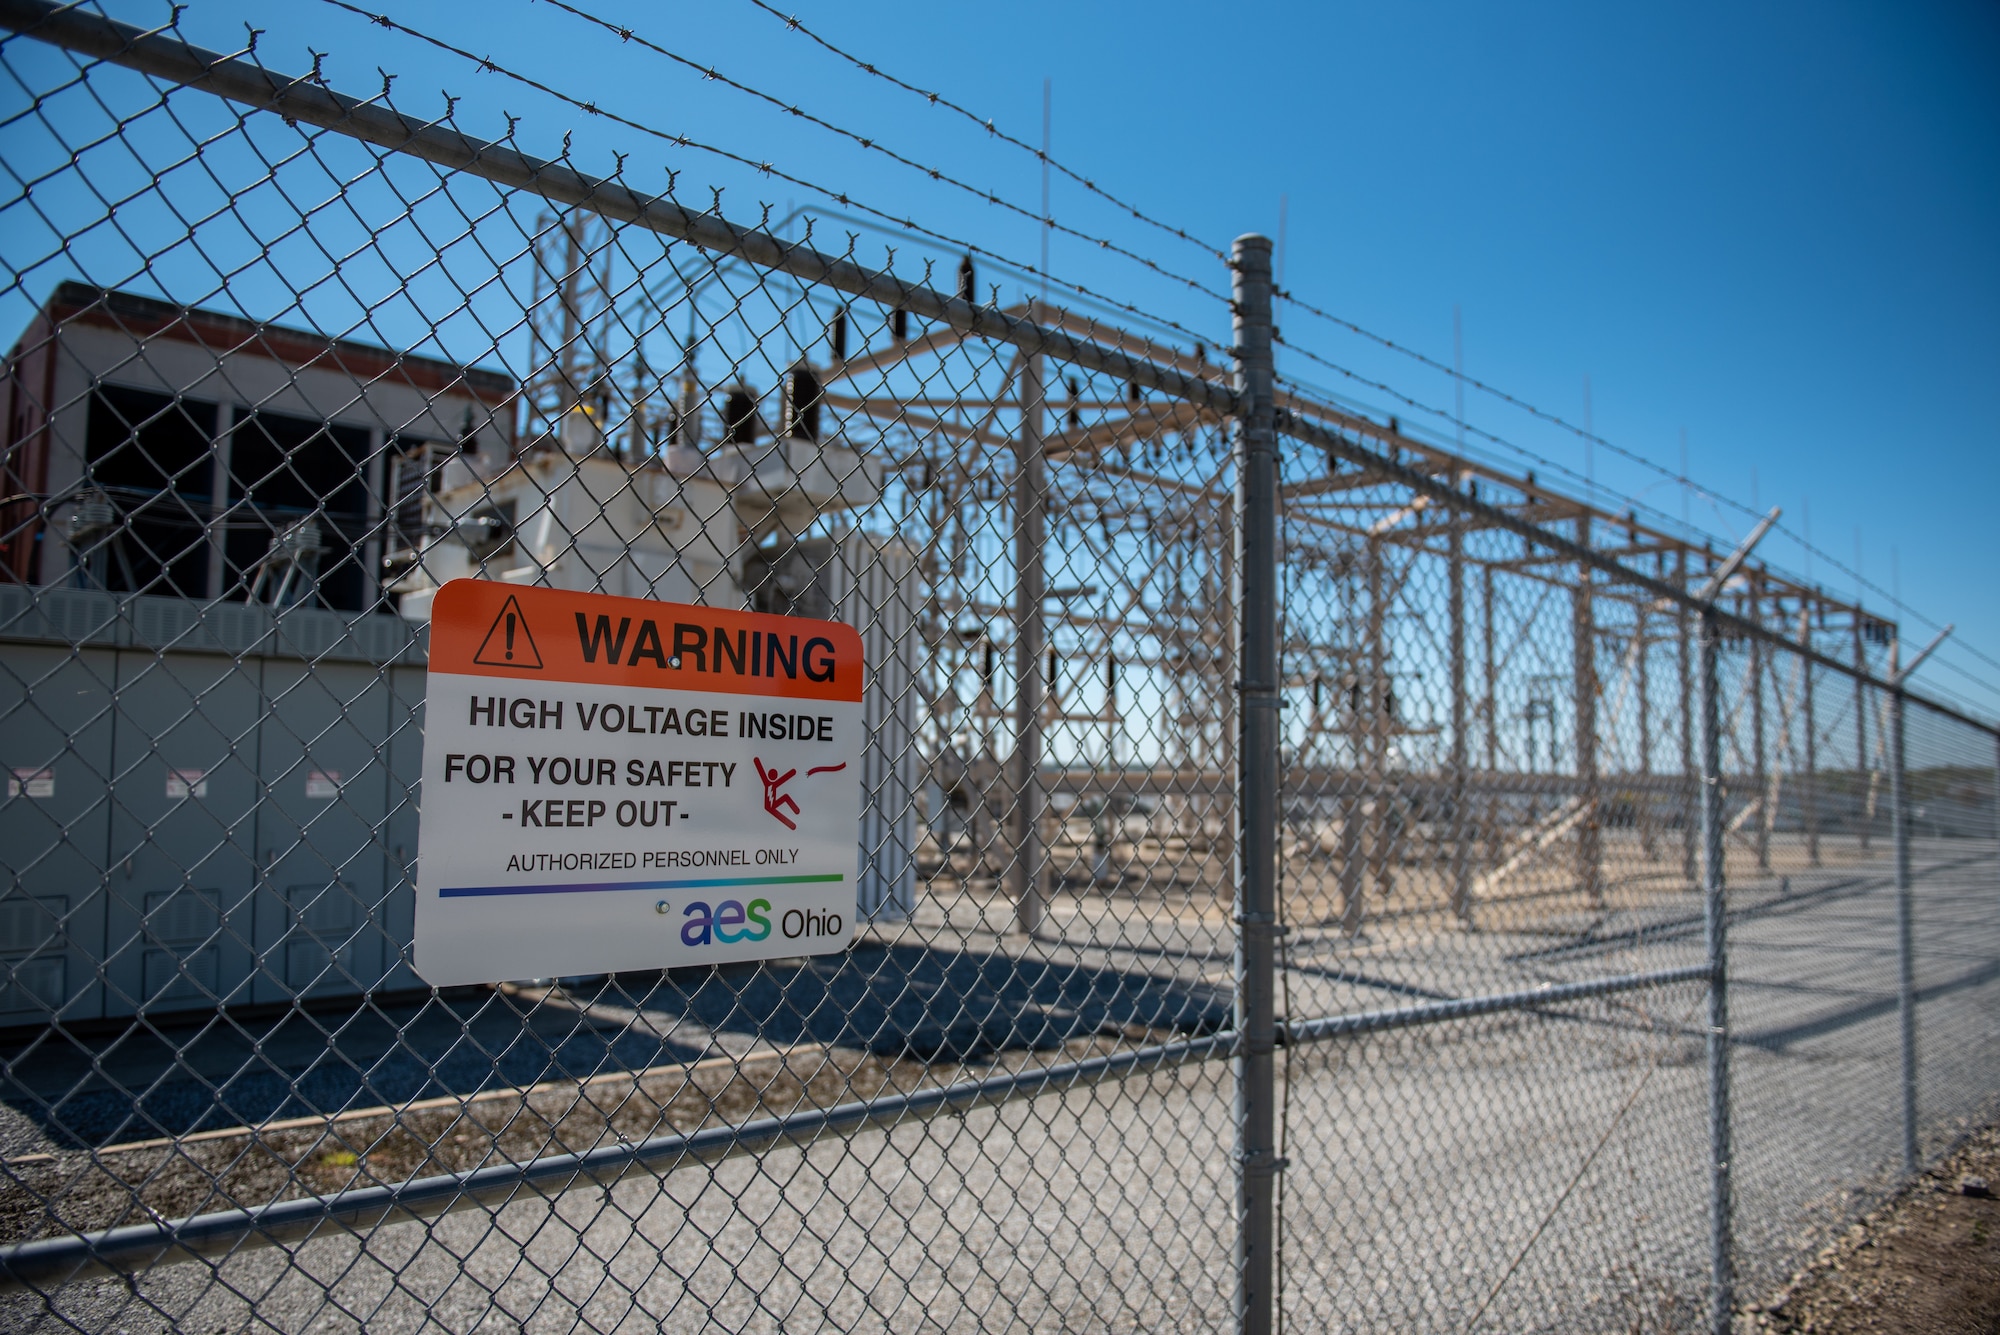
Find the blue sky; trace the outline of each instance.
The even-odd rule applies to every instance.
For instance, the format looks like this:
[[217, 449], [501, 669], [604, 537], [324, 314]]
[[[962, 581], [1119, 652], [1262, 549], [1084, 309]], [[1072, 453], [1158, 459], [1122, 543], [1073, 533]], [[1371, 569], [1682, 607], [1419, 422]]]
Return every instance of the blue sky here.
[[[1977, 689], [1960, 670], [2000, 684], [2000, 623], [1992, 508], [2000, 499], [2000, 249], [2000, 8], [1970, 3], [1632, 6], [1036, 4], [984, 7], [787, 0], [780, 8], [866, 60], [947, 94], [1026, 140], [1039, 139], [1043, 78], [1052, 79], [1054, 154], [1113, 193], [1215, 245], [1250, 229], [1274, 233], [1286, 198], [1285, 284], [1304, 299], [1449, 364], [1454, 305], [1462, 311], [1466, 371], [1573, 421], [1590, 420], [1613, 443], [1678, 471], [1683, 429], [1694, 479], [1741, 504], [1784, 505], [1787, 525], [1851, 567], [1860, 530], [1866, 575], [1888, 588], [1892, 552], [1914, 639], [1921, 619], [1958, 622], [1960, 641], [1928, 680], [2000, 713], [2000, 694]], [[631, 120], [717, 145], [999, 253], [1034, 260], [1041, 177], [1034, 159], [954, 115], [846, 66], [747, 0], [658, 5], [579, 0], [580, 7], [1022, 206], [1027, 217], [930, 179], [642, 50], [542, 0], [369, 0], [368, 6]], [[553, 153], [568, 130], [580, 166], [607, 170], [617, 150], [640, 182], [678, 169], [681, 198], [719, 184], [730, 217], [819, 202], [811, 190], [607, 121], [321, 1], [192, 0], [182, 29], [205, 45], [239, 46], [246, 19], [266, 30], [258, 49], [275, 69], [303, 71], [319, 49], [334, 87], [368, 93], [391, 71], [404, 109], [434, 115], [449, 89], [465, 130], [494, 135], [513, 111], [527, 149]], [[1218, 338], [1227, 318], [1215, 301], [1083, 241], [1056, 236], [1053, 269]], [[1286, 339], [1413, 399], [1449, 409], [1453, 387], [1444, 375], [1296, 312], [1284, 314]], [[1055, 216], [1219, 289], [1227, 277], [1212, 254], [1141, 223], [1057, 176]], [[1473, 392], [1466, 409], [1472, 423], [1578, 474], [1587, 467], [1581, 440]], [[1676, 485], [1600, 449], [1588, 465], [1601, 485], [1678, 516], [1684, 500]], [[1397, 402], [1288, 352], [1281, 367], [1388, 412]], [[1846, 593], [1853, 579], [1781, 536], [1768, 556]], [[1695, 496], [1690, 518], [1725, 539], [1749, 527], [1740, 511]], [[117, 1], [111, 13], [156, 22], [165, 6]]]

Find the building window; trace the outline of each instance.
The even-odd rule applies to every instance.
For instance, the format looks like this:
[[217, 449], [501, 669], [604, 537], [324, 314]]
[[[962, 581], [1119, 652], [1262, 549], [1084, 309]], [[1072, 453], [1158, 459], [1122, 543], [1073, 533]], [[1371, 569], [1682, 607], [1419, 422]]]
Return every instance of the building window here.
[[216, 404], [105, 384], [92, 393], [86, 430], [86, 484], [79, 497], [57, 515], [72, 543], [72, 578], [82, 585], [115, 591], [200, 597], [205, 593], [209, 558], [207, 527], [210, 519]]
[[[284, 601], [348, 611], [364, 610], [373, 594], [373, 582], [363, 568], [363, 548], [368, 526], [365, 472], [371, 434], [365, 429], [264, 411], [241, 414], [232, 434], [229, 473], [230, 522], [226, 546], [229, 588], [239, 597], [270, 598], [277, 587], [289, 588]], [[273, 572], [273, 565], [303, 522], [314, 526], [318, 548], [288, 584]]]

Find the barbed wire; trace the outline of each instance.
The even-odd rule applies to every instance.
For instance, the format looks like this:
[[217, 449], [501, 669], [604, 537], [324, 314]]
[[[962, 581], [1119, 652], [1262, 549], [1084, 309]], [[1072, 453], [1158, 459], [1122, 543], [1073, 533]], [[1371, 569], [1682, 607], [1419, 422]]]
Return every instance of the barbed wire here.
[[542, 0], [553, 7], [701, 75], [706, 80], [719, 83], [853, 143], [867, 151], [878, 153], [939, 183], [948, 185], [1028, 220], [1134, 262], [1163, 277], [1222, 302], [1228, 297], [1190, 276], [1174, 270], [1115, 241], [1057, 221], [1052, 214], [1043, 215], [1002, 196], [999, 192], [974, 185], [944, 170], [912, 158], [872, 138], [846, 128], [704, 64], [659, 45], [630, 26], [610, 22], [564, 0]]
[[[1337, 326], [1399, 354], [1445, 374], [1501, 402], [1573, 434], [1633, 464], [1637, 464], [1666, 480], [1679, 484], [1710, 503], [1725, 506], [1752, 520], [1762, 520], [1762, 514], [1731, 496], [1699, 484], [1687, 476], [1651, 460], [1642, 454], [1579, 426], [1560, 416], [1492, 384], [1465, 374], [1456, 368], [1446, 366], [1437, 360], [1376, 332], [1304, 300], [1291, 292], [1280, 288], [1275, 297]], [[750, 4], [783, 22], [791, 30], [798, 32], [831, 54], [847, 62], [859, 70], [922, 98], [934, 106], [941, 106], [969, 120], [996, 138], [1032, 154], [1056, 171], [1126, 211], [1142, 222], [1203, 248], [1215, 256], [1224, 256], [1222, 249], [1200, 241], [1182, 228], [1151, 218], [1133, 206], [1100, 189], [1096, 185], [1041, 150], [998, 128], [991, 118], [982, 118], [944, 95], [913, 84], [853, 54], [831, 42], [804, 24], [796, 14], [785, 14], [766, 0], [750, 0]], [[1857, 586], [1887, 599], [1898, 612], [1909, 612], [1930, 628], [1942, 628], [1942, 624], [1916, 613], [1915, 608], [1908, 608], [1891, 592], [1871, 582], [1857, 570], [1852, 570], [1832, 554], [1814, 546], [1801, 534], [1780, 520], [1773, 528], [1800, 546], [1800, 550], [1813, 554], [1855, 582]], [[1513, 442], [1479, 431], [1468, 424], [1460, 424], [1456, 417], [1412, 400], [1385, 384], [1364, 378], [1304, 351], [1295, 344], [1285, 344], [1290, 348], [1344, 376], [1393, 396], [1425, 412], [1431, 412], [1482, 436], [1488, 436], [1493, 443], [1528, 458], [1537, 458]], [[1982, 654], [1970, 646], [1959, 646], [1989, 666], [2000, 672], [2000, 661]], [[1539, 460], [1549, 468], [1560, 468], [1565, 475], [1573, 471], [1548, 460]], [[565, 0], [547, 0], [561, 8], [570, 8]], [[1204, 292], [1221, 300], [1227, 300], [1222, 295], [1200, 288]], [[1593, 489], [1597, 487], [1592, 480], [1583, 480]], [[1662, 518], [1673, 518], [1661, 512], [1653, 512]], [[1167, 274], [1172, 278], [1179, 278], [1174, 274]]]
[[[563, 0], [545, 0], [552, 6], [716, 81], [991, 204], [1129, 260], [1199, 295], [1226, 302], [1227, 296], [1124, 246], [1036, 213], [990, 190], [982, 189], [675, 52], [627, 27], [608, 21]], [[915, 223], [774, 167], [683, 136], [669, 135], [581, 100], [345, 0], [323, 1], [439, 47], [586, 111], [684, 146], [714, 153], [947, 244], [1050, 281], [1119, 310], [1153, 320], [1199, 342], [1202, 336], [1180, 323], [1041, 271], [1037, 265], [1021, 262]], [[1754, 521], [1763, 517], [1753, 507], [1499, 387], [1450, 367], [1423, 353], [1281, 289], [1276, 298], [1456, 380], [1682, 486], [1711, 503], [1727, 507]], [[1065, 165], [942, 94], [914, 85], [840, 48], [791, 15], [784, 15], [764, 0], [748, 1], [853, 66], [968, 119], [997, 139], [1020, 148], [1144, 222], [1220, 256], [1223, 252], [1107, 193]], [[1294, 343], [1284, 345], [1341, 375], [1460, 426], [1526, 458], [1574, 476], [1572, 469], [1531, 453], [1514, 442], [1458, 421], [1456, 417], [1314, 354]], [[1805, 538], [1781, 519], [1773, 528], [1845, 576], [1933, 629], [1943, 626]], [[2000, 662], [1969, 645], [1954, 646], [1999, 671]]]
[[783, 22], [789, 29], [800, 33], [823, 49], [865, 73], [922, 98], [973, 123], [994, 138], [1029, 153], [1056, 172], [1123, 211], [1139, 221], [1197, 247], [1216, 258], [1227, 259], [1227, 250], [1190, 234], [1186, 229], [1153, 217], [1132, 204], [1107, 191], [1041, 149], [998, 128], [994, 118], [984, 118], [942, 94], [911, 83], [853, 55], [804, 24], [796, 15], [786, 14], [763, 0], [748, 0], [751, 4]]
[[[1127, 318], [1140, 327], [1149, 327], [1159, 333], [1183, 335], [1195, 341], [1196, 346], [1205, 349], [1217, 346], [1216, 341], [1168, 318], [1149, 314], [1126, 305], [1114, 306], [1087, 292], [1065, 283], [1057, 283], [1074, 305], [1067, 300], [1062, 308], [1067, 314], [1077, 314], [1093, 308]], [[811, 204], [795, 208], [786, 216], [785, 224], [803, 217], [838, 220], [849, 226], [891, 237], [904, 237], [903, 232], [876, 219], [845, 212], [836, 207]], [[1039, 281], [1042, 275], [1017, 268], [1005, 258], [990, 255], [986, 258], [996, 272], [1021, 282]], [[1136, 332], [1135, 328], [1126, 328], [1121, 332]]]
[[676, 147], [700, 151], [789, 183], [959, 251], [1047, 279], [1052, 284], [1129, 314], [1155, 322], [1198, 341], [1202, 336], [1173, 320], [1067, 279], [1061, 278], [962, 238], [925, 226], [906, 216], [899, 216], [784, 169], [680, 133], [664, 131], [572, 95], [542, 81], [383, 14], [340, 0], [321, 0], [326, 4], [356, 15], [384, 29], [400, 33], [466, 61], [479, 71], [497, 74], [586, 113], [623, 126]]
[[[579, 109], [680, 147], [694, 148], [778, 178], [947, 245], [1052, 282], [1115, 309], [1156, 322], [1199, 343], [1203, 337], [1182, 324], [1068, 280], [1058, 280], [1035, 265], [1017, 261], [969, 241], [918, 224], [774, 166], [686, 136], [662, 131], [565, 93], [552, 86], [389, 17], [343, 0], [322, 0], [326, 4], [354, 14], [391, 31], [397, 31], [468, 61], [484, 71], [497, 73]], [[1465, 375], [1435, 359], [1280, 289], [1275, 296], [1299, 309], [1447, 375], [1684, 487], [1714, 504], [1723, 505], [1751, 519], [1763, 518], [1755, 509], [1487, 382]], [[1533, 453], [1511, 440], [1461, 421], [1453, 414], [1412, 397], [1384, 382], [1353, 371], [1280, 337], [1275, 341], [1313, 362], [1421, 412], [1436, 416], [1537, 464], [1577, 477], [1572, 468]], [[670, 51], [621, 26], [612, 24], [561, 0], [547, 0], [556, 7], [752, 96], [865, 146], [864, 138]], [[1781, 520], [1773, 527], [1802, 548], [1928, 628], [1939, 629], [1944, 624], [1922, 613], [1806, 539]], [[1228, 298], [1125, 248], [1051, 221], [1061, 231], [1124, 256], [1199, 294], [1225, 303]], [[1039, 222], [1043, 219], [1012, 203], [887, 149], [879, 149], [893, 160]], [[799, 23], [798, 30], [839, 56], [969, 118], [978, 119], [958, 104], [882, 72], [836, 48]], [[1952, 647], [2000, 671], [2000, 663], [1967, 642]], [[774, 15], [778, 12], [762, 0], [749, 1]], [[1672, 517], [1647, 505], [1648, 512], [1666, 520]], [[1593, 479], [1581, 478], [1593, 494], [1598, 488]], [[1632, 508], [1640, 508], [1631, 498], [1621, 497]]]

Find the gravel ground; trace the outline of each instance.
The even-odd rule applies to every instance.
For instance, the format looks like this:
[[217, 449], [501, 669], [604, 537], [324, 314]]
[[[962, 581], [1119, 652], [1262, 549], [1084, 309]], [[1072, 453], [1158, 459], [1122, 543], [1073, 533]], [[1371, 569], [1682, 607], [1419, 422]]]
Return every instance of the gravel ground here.
[[1906, 1335], [1989, 1335], [2000, 1330], [2000, 1196], [2000, 1127], [1988, 1127], [1882, 1207], [1855, 1224], [1757, 1312], [1750, 1328], [1785, 1335], [1869, 1335], [1881, 1331]]
[[[402, 1330], [1203, 1329], [1228, 1325], [1233, 1203], [1231, 1071], [1215, 1061], [620, 1183], [352, 1235], [335, 1232], [295, 1248], [158, 1268], [136, 1281], [78, 1281], [47, 1294], [0, 1295], [0, 1328], [12, 1330]], [[1697, 1329], [1706, 1303], [1706, 1094], [1702, 989], [1689, 985], [1285, 1051], [1284, 1303], [1297, 1329], [1556, 1331]], [[1737, 1220], [1744, 1294], [1763, 1294], [1894, 1190], [1898, 1149], [1892, 893], [1878, 864], [1797, 874], [1737, 891], [1733, 942]], [[1298, 932], [1285, 1005], [1299, 1017], [1688, 963], [1701, 949], [1695, 903], [1680, 895], [1549, 930], [1456, 935], [1383, 927], [1357, 943]], [[2000, 937], [1993, 859], [1940, 848], [1923, 854], [1919, 920], [1926, 1152], [1941, 1153], [1987, 1112], [2000, 1062]], [[1194, 996], [1227, 977], [1226, 926], [1199, 917], [1171, 960], [1150, 959], [1146, 996]], [[1078, 1040], [1022, 1045], [1001, 1038], [994, 1052], [928, 1067], [931, 1078], [1071, 1055]], [[843, 1080], [897, 1082], [896, 1063], [847, 1047], [824, 1054]], [[1073, 937], [1115, 942], [1120, 911], [1101, 904], [1064, 924]], [[1077, 946], [1078, 969], [1135, 970], [1139, 953]], [[1092, 1019], [1097, 1030], [1160, 1015], [1148, 1003]], [[819, 1098], [808, 1073], [758, 1099]], [[313, 1162], [301, 1181], [374, 1167], [364, 1155], [354, 1165]], [[1038, 1013], [1067, 1014], [1059, 990]], [[408, 1169], [387, 1152], [384, 1177]]]

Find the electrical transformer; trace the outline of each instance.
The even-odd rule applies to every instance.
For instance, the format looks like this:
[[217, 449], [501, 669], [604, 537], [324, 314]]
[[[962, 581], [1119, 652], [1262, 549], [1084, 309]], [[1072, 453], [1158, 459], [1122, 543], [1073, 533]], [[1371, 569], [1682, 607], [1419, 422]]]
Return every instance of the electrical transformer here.
[[[796, 432], [768, 442], [732, 438], [706, 451], [677, 444], [633, 464], [609, 449], [592, 411], [580, 405], [565, 415], [557, 432], [519, 456], [491, 461], [463, 455], [446, 465], [431, 503], [430, 540], [404, 583], [400, 607], [405, 618], [422, 621], [440, 584], [465, 577], [844, 621], [862, 632], [868, 673], [864, 693], [863, 815], [858, 848], [858, 914], [862, 920], [900, 920], [913, 909], [919, 755], [916, 747], [914, 557], [907, 545], [843, 528], [841, 520], [881, 498], [881, 469], [839, 440], [814, 440], [802, 414], [790, 413]], [[800, 394], [795, 371], [786, 398]]]
[[519, 388], [506, 376], [127, 294], [63, 283], [10, 354], [0, 384], [10, 453], [36, 512], [0, 550], [0, 866], [0, 1027], [329, 998], [422, 985], [405, 963], [412, 930], [426, 618], [438, 585], [465, 576], [839, 620], [862, 631], [868, 668], [857, 908], [861, 920], [899, 920], [913, 909], [917, 788], [914, 555], [903, 542], [860, 533], [851, 518], [881, 497], [880, 466], [818, 431], [818, 389], [803, 366], [786, 379], [778, 438], [758, 441], [754, 396], [733, 390], [722, 441], [702, 450], [685, 438], [642, 452], [608, 445], [597, 410], [576, 402], [523, 447], [508, 424]]

